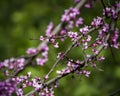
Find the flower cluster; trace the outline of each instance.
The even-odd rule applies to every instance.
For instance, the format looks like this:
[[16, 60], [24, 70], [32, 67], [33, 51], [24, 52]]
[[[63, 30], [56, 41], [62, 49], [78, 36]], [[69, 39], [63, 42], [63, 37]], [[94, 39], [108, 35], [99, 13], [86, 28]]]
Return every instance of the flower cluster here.
[[39, 96], [54, 96], [54, 93], [53, 88], [51, 88], [45, 87], [42, 92], [39, 93]]
[[[93, 46], [97, 46], [96, 45], [104, 43], [105, 46], [108, 47], [108, 44], [103, 42], [105, 41], [104, 40], [106, 36], [106, 34], [110, 33], [109, 28], [109, 24], [104, 24], [100, 30], [99, 31], [98, 39], [99, 38], [101, 39], [97, 40], [96, 44], [95, 42]], [[118, 48], [120, 45], [118, 41], [119, 36], [119, 32], [118, 28], [115, 28], [113, 32], [111, 33], [111, 37], [109, 41], [110, 44], [111, 42], [111, 46], [115, 48]]]
[[111, 44], [112, 42], [111, 46], [113, 46], [113, 47], [118, 49], [118, 48], [120, 45], [120, 43], [118, 41], [119, 35], [119, 31], [117, 27], [114, 31], [114, 32], [111, 38]]
[[111, 18], [115, 19], [115, 21], [118, 17], [118, 14], [120, 14], [116, 11], [120, 9], [120, 3], [117, 2], [114, 6], [110, 7], [106, 7], [103, 11], [103, 15], [108, 17]]
[[56, 72], [57, 74], [62, 75], [67, 74], [71, 72], [77, 68], [78, 66], [77, 62], [75, 65], [73, 62], [73, 60], [70, 60], [69, 62], [68, 60], [67, 67], [61, 70], [62, 71], [58, 70]]
[[46, 31], [46, 35], [47, 37], [51, 37], [52, 36], [51, 33], [52, 35], [52, 30], [54, 26], [54, 25], [51, 21], [47, 27]]
[[79, 35], [78, 34], [77, 32], [68, 32], [68, 37], [72, 38], [71, 39], [71, 41], [76, 41], [77, 40]]
[[[78, 16], [80, 13], [79, 9], [78, 8], [74, 8], [72, 7], [66, 10], [65, 11], [63, 15], [62, 16], [61, 21], [63, 24], [61, 31], [60, 29], [60, 33], [61, 37], [63, 35], [69, 34], [66, 32], [68, 32], [73, 29], [74, 26], [78, 27], [83, 24], [83, 18]], [[64, 41], [66, 37], [62, 37], [61, 40], [62, 41]], [[68, 26], [65, 26], [66, 25]]]
[[93, 7], [93, 3], [94, 4], [98, 1], [96, 0], [87, 0], [86, 4], [85, 5], [86, 8], [92, 8]]
[[33, 55], [37, 53], [39, 51], [35, 48], [27, 48], [29, 49], [25, 52], [29, 55]]
[[82, 70], [81, 72], [80, 70], [80, 74], [84, 74], [86, 77], [90, 77], [89, 76], [91, 72], [86, 70]]
[[54, 92], [52, 87], [48, 87], [46, 86], [45, 88], [44, 82], [43, 84], [42, 79], [37, 77], [32, 79], [33, 80], [29, 80], [30, 76], [31, 76], [31, 72], [28, 72], [28, 74], [24, 76], [16, 77], [12, 78], [12, 82], [16, 83], [15, 84], [15, 86], [22, 84], [20, 88], [16, 88], [15, 90], [15, 87], [13, 91], [15, 91], [17, 95], [18, 96], [23, 96], [23, 89], [30, 86], [32, 87], [38, 92], [39, 96], [54, 96]]
[[86, 27], [80, 28], [80, 32], [84, 35], [85, 34], [89, 31], [89, 27], [88, 26], [84, 26]]
[[16, 58], [9, 58], [11, 59], [7, 59], [1, 62], [0, 63], [0, 69], [5, 68], [4, 74], [7, 76], [11, 75], [10, 74], [10, 71], [14, 71], [12, 70], [18, 71], [24, 68], [25, 59], [23, 58], [14, 59]]
[[45, 87], [45, 86], [42, 82], [40, 78], [34, 78], [33, 80], [32, 78], [32, 83], [31, 84], [37, 92], [38, 92], [39, 96], [54, 96], [54, 92], [52, 86], [51, 88], [49, 87]]
[[30, 78], [31, 74], [31, 72], [28, 72], [27, 75], [24, 76], [14, 77], [12, 79], [13, 82], [16, 82], [16, 84], [21, 84], [19, 83], [23, 82], [29, 78]]
[[[75, 21], [77, 17], [80, 13], [79, 9], [71, 7], [71, 8], [68, 9], [64, 11], [64, 14], [62, 15], [61, 22], [63, 22], [63, 24], [67, 24], [67, 25], [65, 28], [63, 25], [63, 28], [60, 33], [62, 35], [66, 33], [67, 33], [67, 31], [72, 29], [74, 25], [74, 19]], [[76, 22], [77, 26], [81, 24], [82, 24], [82, 20], [78, 19]]]
[[89, 71], [85, 70], [79, 70], [79, 68], [80, 64], [81, 64], [79, 60], [78, 59], [75, 63], [73, 60], [69, 60], [67, 64], [67, 67], [61, 70], [62, 71], [58, 70], [55, 72], [60, 75], [64, 75], [75, 71], [77, 73], [75, 74], [82, 75], [82, 74], [85, 75], [87, 77], [89, 77], [90, 73]]
[[12, 96], [13, 93], [16, 92], [17, 96], [23, 96], [23, 90], [21, 89], [25, 86], [22, 86], [22, 87], [18, 89], [17, 86], [18, 85], [22, 83], [28, 79], [30, 77], [31, 73], [32, 72], [27, 72], [29, 73], [25, 76], [15, 77], [11, 79], [13, 80], [7, 79], [5, 81], [1, 81], [0, 84], [0, 95], [3, 96]]
[[90, 35], [86, 35], [88, 36], [84, 36], [86, 37], [81, 40], [83, 47], [84, 50], [88, 48], [89, 47], [88, 43], [90, 42], [92, 37]]
[[[47, 75], [43, 76], [45, 78], [35, 77], [32, 78], [31, 73], [32, 72], [28, 72], [27, 75], [22, 76], [18, 76], [10, 74], [9, 70], [10, 70], [12, 74], [14, 71], [21, 72], [22, 69], [24, 69], [26, 62], [24, 61], [28, 60], [24, 58], [20, 58], [14, 59], [16, 58], [7, 59], [1, 62], [0, 63], [0, 69], [4, 68], [5, 70], [5, 75], [10, 77], [10, 78], [0, 82], [0, 96], [12, 96], [13, 93], [16, 93], [17, 96], [23, 96], [25, 87], [33, 87], [35, 92], [37, 92], [39, 96], [54, 96], [54, 93], [53, 88], [59, 87], [58, 86], [58, 82], [57, 81], [61, 78], [71, 73], [75, 73], [78, 75], [83, 75], [87, 77], [92, 73], [87, 69], [87, 68], [92, 65], [92, 67], [97, 68], [96, 63], [96, 62], [100, 62], [104, 60], [106, 58], [103, 56], [99, 55], [102, 49], [107, 48], [108, 48], [108, 44], [115, 48], [119, 48], [120, 44], [118, 41], [119, 35], [119, 30], [116, 26], [112, 26], [113, 27], [115, 27], [112, 29], [111, 26], [112, 25], [107, 22], [110, 21], [115, 21], [115, 24], [119, 13], [117, 9], [120, 8], [120, 3], [116, 3], [115, 5], [111, 7], [106, 7], [103, 11], [103, 16], [107, 17], [106, 18], [97, 16], [98, 17], [94, 18], [90, 25], [84, 25], [83, 27], [79, 27], [83, 24], [83, 18], [78, 16], [80, 13], [79, 9], [77, 7], [75, 8], [72, 7], [67, 10], [66, 9], [64, 13], [62, 16], [60, 26], [57, 27], [54, 31], [54, 25], [51, 21], [50, 23], [47, 27], [45, 36], [40, 36], [40, 40], [44, 42], [37, 48], [29, 48], [26, 52], [30, 57], [35, 56], [37, 56], [30, 61], [31, 64], [32, 60], [36, 60], [37, 65], [43, 66], [48, 60], [48, 53], [49, 49], [48, 44], [53, 44], [54, 48], [59, 48], [59, 43], [57, 39], [61, 39], [62, 42], [66, 39], [64, 38], [70, 38], [71, 42], [72, 42], [70, 46], [65, 52], [59, 52], [57, 56], [57, 59], [55, 63], [52, 67]], [[80, 60], [76, 60], [68, 58], [68, 53], [74, 48], [80, 48], [81, 51], [84, 59]], [[54, 79], [49, 78], [51, 73], [52, 73], [59, 62], [60, 60], [64, 60], [68, 63], [64, 65], [66, 66], [60, 70], [56, 71], [57, 75]], [[85, 6], [85, 7], [90, 8], [93, 6], [93, 2], [95, 2], [98, 0], [87, 0]], [[74, 25], [76, 31], [76, 28], [79, 28], [79, 32], [73, 31]], [[90, 34], [93, 30], [97, 35], [93, 36], [94, 35]], [[76, 4], [82, 0], [75, 0]], [[53, 84], [55, 85], [53, 86], [55, 87], [51, 86]], [[57, 30], [56, 29], [59, 31], [55, 32]], [[53, 31], [56, 33], [51, 32]], [[33, 95], [33, 93], [30, 94]], [[108, 18], [107, 20], [105, 19]], [[58, 29], [57, 28], [61, 27]]]
[[[23, 76], [17, 77], [12, 78], [12, 81], [16, 83], [16, 85], [19, 85], [23, 83], [24, 85], [24, 81], [25, 82], [30, 78], [31, 74], [31, 72], [28, 72], [27, 75]], [[23, 96], [23, 88], [27, 87], [25, 86], [21, 86], [20, 88], [16, 88], [15, 91], [18, 96]]]
[[16, 89], [16, 94], [19, 96], [23, 96], [23, 89], [30, 86], [34, 88], [35, 90], [39, 95], [40, 96], [54, 96], [54, 92], [52, 87], [49, 87], [45, 86], [45, 85], [42, 80], [41, 78], [37, 77], [30, 80], [28, 78], [30, 77], [30, 73], [29, 73], [25, 76], [21, 76], [18, 78], [13, 78], [13, 81], [15, 81], [19, 83], [19, 84], [22, 83], [22, 86], [18, 89]]
[[49, 48], [46, 44], [42, 44], [41, 47], [41, 49], [42, 57], [37, 57], [36, 60], [37, 64], [41, 66], [43, 66], [48, 60], [48, 52]]
[[103, 19], [101, 17], [97, 17], [96, 19], [95, 17], [91, 24], [92, 27], [98, 27], [103, 25]]
[[81, 14], [80, 13], [78, 9], [74, 8], [71, 7], [70, 9], [66, 10], [65, 11], [63, 15], [62, 16], [61, 21], [64, 22], [68, 22], [75, 19], [77, 15]]
[[81, 17], [77, 19], [76, 22], [76, 27], [80, 27], [78, 26], [83, 24], [83, 17], [82, 19]]
[[12, 94], [15, 90], [16, 86], [16, 83], [10, 81], [10, 80], [6, 80], [4, 81], [0, 81], [0, 96], [12, 96]]
[[56, 43], [56, 35], [52, 34], [52, 32], [54, 28], [54, 25], [51, 21], [47, 27], [46, 32], [46, 36], [40, 36], [39, 40], [42, 41], [46, 40], [47, 41], [52, 44], [53, 44], [54, 48], [58, 48], [59, 46], [57, 41]]
[[19, 70], [23, 68], [24, 66], [25, 59], [24, 58], [20, 58], [16, 59], [14, 58], [10, 58], [12, 59], [7, 59], [2, 62], [0, 62], [0, 68], [5, 67], [11, 70], [15, 68], [17, 68], [17, 70]]

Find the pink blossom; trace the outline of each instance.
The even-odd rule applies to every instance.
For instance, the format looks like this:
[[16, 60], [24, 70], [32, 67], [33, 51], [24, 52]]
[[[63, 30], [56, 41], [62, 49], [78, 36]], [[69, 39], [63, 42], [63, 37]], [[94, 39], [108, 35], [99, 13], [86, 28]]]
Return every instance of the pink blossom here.
[[36, 54], [38, 51], [36, 48], [30, 48], [28, 49], [27, 49], [26, 53], [30, 55]]
[[54, 26], [54, 25], [51, 21], [47, 27], [46, 31], [46, 35], [47, 37], [51, 37], [52, 35], [52, 30]]
[[82, 19], [81, 17], [77, 19], [76, 22], [76, 27], [80, 27], [78, 26], [83, 24], [83, 17]]
[[89, 31], [88, 26], [84, 26], [86, 27], [80, 28], [80, 32], [83, 34], [87, 33]]

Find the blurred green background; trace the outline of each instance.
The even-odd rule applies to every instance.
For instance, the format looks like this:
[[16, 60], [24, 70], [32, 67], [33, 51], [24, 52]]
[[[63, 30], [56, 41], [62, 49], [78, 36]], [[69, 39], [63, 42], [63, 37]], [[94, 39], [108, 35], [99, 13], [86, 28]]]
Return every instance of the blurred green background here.
[[[64, 10], [65, 9], [69, 8], [71, 5], [75, 5], [73, 0], [65, 1], [67, 0], [0, 0], [0, 60], [1, 60], [12, 57], [18, 57], [25, 54], [25, 51], [30, 47], [35, 47], [41, 42], [38, 40], [30, 40], [30, 38], [39, 38], [40, 35], [44, 35], [47, 25], [52, 21], [56, 26], [60, 21], [61, 15], [63, 14]], [[120, 50], [112, 48], [112, 50], [113, 54], [112, 55], [110, 49], [107, 50], [103, 52], [106, 58], [104, 62], [98, 62], [98, 67], [103, 69], [105, 71], [101, 72], [92, 68], [90, 68], [91, 72], [91, 74], [89, 78], [84, 77], [84, 75], [81, 79], [79, 76], [75, 76], [75, 78], [70, 78], [73, 76], [67, 76], [67, 77], [60, 80], [60, 85], [58, 89], [55, 89], [55, 92], [56, 96], [105, 96], [109, 96], [109, 94], [118, 89], [120, 89]], [[44, 69], [43, 67], [34, 66], [34, 67], [30, 66], [22, 73], [25, 74], [28, 70], [32, 71], [32, 76], [43, 76], [43, 74], [46, 74], [56, 59], [56, 54], [61, 50], [65, 50], [69, 43], [68, 44], [64, 43], [60, 49], [56, 50], [51, 46], [50, 45], [49, 58], [49, 62], [45, 65]], [[89, 25], [91, 20], [95, 17], [97, 16], [101, 16], [102, 8], [100, 1], [92, 10], [83, 8], [81, 11], [81, 16], [84, 17], [84, 23]], [[80, 50], [75, 49], [68, 55], [72, 58], [80, 58]], [[120, 96], [120, 93], [117, 95], [115, 96]], [[118, 22], [119, 26], [120, 22]], [[26, 92], [28, 91], [30, 90], [26, 90]]]

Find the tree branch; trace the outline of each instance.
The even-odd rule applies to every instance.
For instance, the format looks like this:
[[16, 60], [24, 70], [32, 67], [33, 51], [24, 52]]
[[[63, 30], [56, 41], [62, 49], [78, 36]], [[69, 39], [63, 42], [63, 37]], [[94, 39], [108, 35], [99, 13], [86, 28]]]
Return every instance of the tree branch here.
[[[16, 73], [12, 75], [11, 78], [18, 75], [21, 71], [22, 73], [22, 70], [24, 70], [32, 61], [32, 59], [33, 61], [35, 57], [36, 58], [41, 51], [41, 45], [44, 44], [48, 44], [48, 41], [46, 40], [44, 41], [40, 44], [38, 45], [37, 49], [39, 50], [35, 55], [31, 55], [27, 57], [24, 58], [27, 58], [25, 62], [24, 68], [18, 71], [14, 72]], [[52, 32], [52, 35], [54, 35], [58, 33], [59, 33], [60, 29], [61, 30], [63, 23], [61, 23], [57, 25]], [[74, 7], [78, 9], [79, 9], [84, 5], [87, 0], [82, 0]], [[65, 26], [67, 26], [66, 24]]]
[[[108, 34], [107, 34], [103, 44], [97, 49], [98, 53], [99, 54], [95, 54], [91, 55], [88, 59], [87, 57], [87, 63], [89, 59], [93, 59], [92, 60], [97, 56], [98, 56], [103, 49], [104, 48], [104, 44], [107, 43], [110, 37], [110, 35], [114, 30], [116, 26], [116, 21], [115, 20], [111, 20], [110, 26], [110, 30]], [[84, 67], [85, 66], [86, 60], [82, 61], [81, 61], [79, 65], [79, 66], [74, 69], [69, 73], [66, 73], [62, 75], [59, 75], [50, 80], [45, 83], [45, 86], [49, 86], [55, 82], [55, 81], [59, 80], [64, 77], [74, 72], [78, 69], [80, 69]], [[23, 96], [30, 96], [31, 95], [36, 91], [34, 90], [25, 95]], [[58, 59], [57, 63], [54, 64], [55, 67], [56, 65], [59, 61]], [[71, 49], [73, 45], [69, 48]], [[79, 39], [81, 38], [80, 36]], [[68, 51], [69, 53], [69, 50]], [[53, 71], [53, 70], [52, 69], [52, 71]], [[44, 87], [43, 86], [43, 88], [44, 88]]]
[[[59, 75], [45, 83], [45, 86], [49, 86], [55, 82], [56, 81], [74, 72], [78, 69], [79, 69], [83, 68], [86, 62], [86, 60], [83, 61], [82, 60], [78, 67], [73, 70], [69, 73], [63, 74], [64, 75]], [[104, 47], [104, 44], [102, 44], [98, 49], [98, 53], [100, 53]], [[90, 56], [87, 60], [88, 62], [89, 59], [93, 59], [98, 55], [94, 54]], [[31, 95], [36, 91], [34, 90], [29, 93], [23, 96], [30, 96]], [[105, 43], [106, 41], [107, 43], [107, 41], [109, 38], [110, 34], [109, 33], [106, 37]]]
[[[83, 36], [84, 35], [80, 35], [76, 41], [74, 41], [74, 43], [68, 47], [68, 48], [61, 57], [57, 59], [55, 63], [53, 65], [51, 69], [48, 73], [47, 76], [49, 76], [53, 71], [61, 59], [69, 53], [72, 49], [73, 48], [75, 47], [77, 43]], [[91, 28], [93, 29], [89, 30], [90, 31], [86, 33], [85, 36], [89, 34], [89, 33], [94, 31], [95, 29], [99, 29], [97, 28]], [[87, 64], [87, 61], [86, 62]]]

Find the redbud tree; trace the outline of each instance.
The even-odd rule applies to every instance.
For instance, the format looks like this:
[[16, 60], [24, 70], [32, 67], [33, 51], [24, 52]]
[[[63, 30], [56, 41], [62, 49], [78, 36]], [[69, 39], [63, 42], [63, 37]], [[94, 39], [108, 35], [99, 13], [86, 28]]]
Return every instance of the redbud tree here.
[[[102, 72], [101, 71], [105, 70], [98, 67], [99, 62], [102, 62], [105, 58], [104, 53], [102, 54], [100, 53], [104, 51], [104, 52], [110, 48], [114, 48], [114, 49], [118, 50], [120, 45], [119, 40], [119, 25], [118, 25], [120, 9], [120, 4], [119, 0], [115, 0], [111, 2], [110, 0], [75, 0], [75, 4], [69, 8], [64, 10], [63, 14], [61, 16], [60, 23], [57, 25], [54, 24], [54, 22], [50, 22], [46, 28], [45, 34], [36, 39], [40, 41], [40, 45], [38, 47], [30, 48], [27, 49], [26, 52], [27, 55], [18, 57], [16, 58], [11, 57], [13, 58], [6, 59], [0, 62], [0, 68], [2, 72], [1, 74], [4, 74], [4, 80], [0, 80], [0, 96], [14, 96], [12, 95], [19, 96], [54, 96], [56, 95], [54, 91], [55, 90], [61, 86], [60, 82], [62, 78], [66, 78], [68, 76], [73, 76], [70, 78], [83, 77], [88, 77], [84, 79], [89, 79], [90, 75], [91, 77], [92, 70], [89, 69], [93, 68], [95, 70]], [[102, 11], [100, 15], [93, 18], [91, 22], [89, 24], [85, 24], [84, 21], [85, 16], [82, 16], [82, 9], [85, 8], [91, 12], [94, 7], [99, 1], [101, 8], [102, 6]], [[32, 73], [30, 69], [24, 76], [22, 73], [28, 66], [39, 66], [44, 69], [44, 66], [49, 66], [49, 67], [46, 73], [40, 76], [32, 76], [31, 77]], [[51, 56], [49, 56], [50, 51], [52, 54], [51, 47], [55, 50], [57, 50], [57, 52], [55, 60], [53, 64], [50, 64], [49, 60]], [[80, 50], [80, 52], [78, 56], [77, 54], [77, 59], [69, 55], [74, 49], [74, 53], [78, 51], [75, 50]], [[63, 50], [59, 50], [59, 48], [62, 49], [62, 47], [67, 43], [68, 46]], [[25, 91], [26, 88], [32, 88], [26, 92]], [[116, 91], [118, 92], [114, 92], [112, 96], [120, 91]], [[85, 19], [89, 19], [89, 15], [88, 17]], [[65, 88], [62, 90], [66, 90]], [[86, 92], [88, 91], [87, 89]]]

